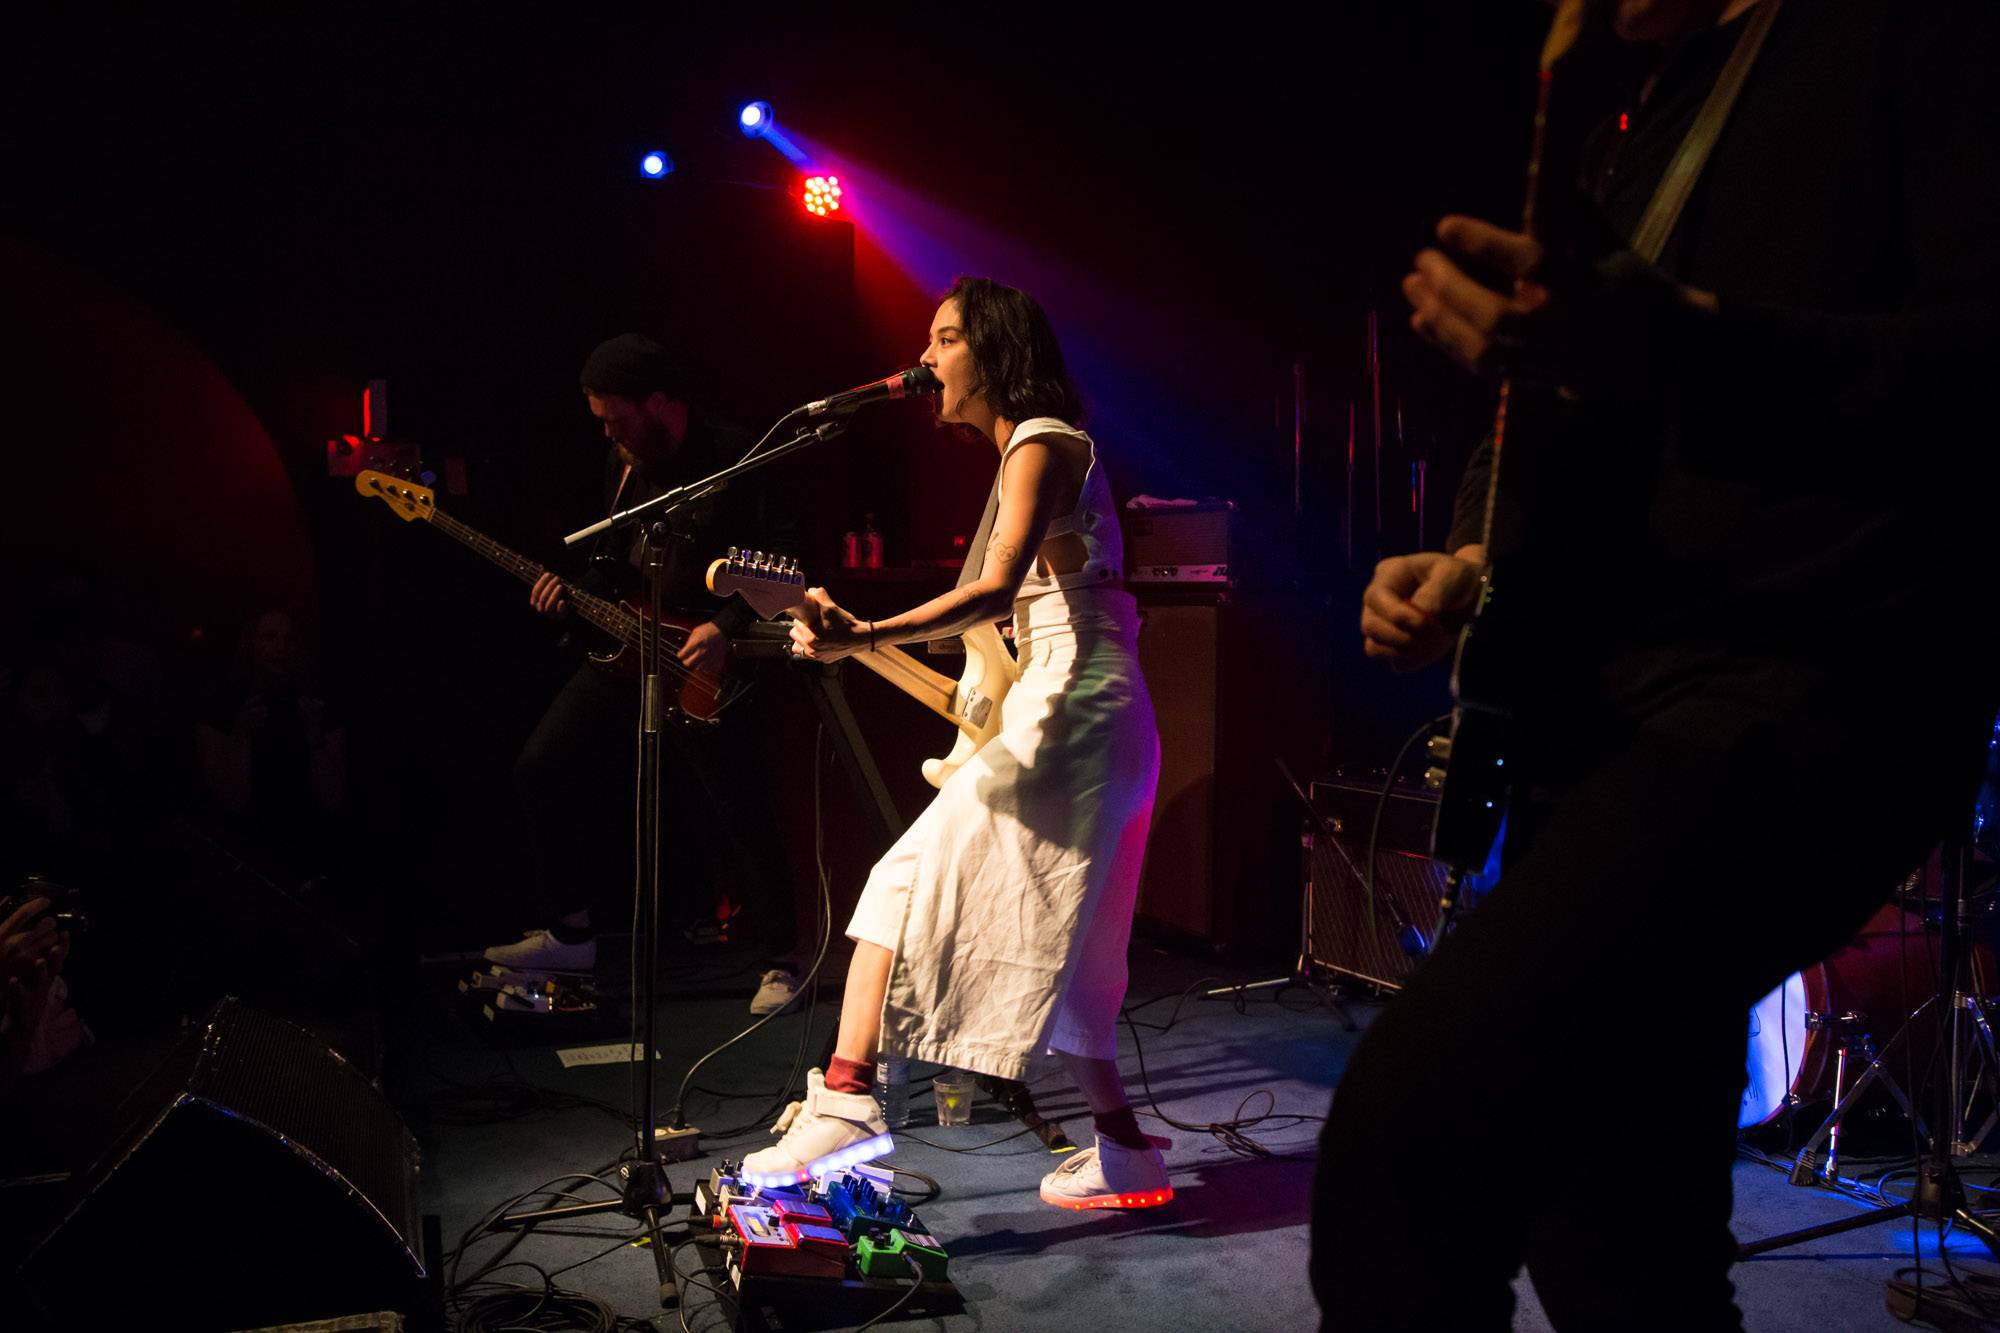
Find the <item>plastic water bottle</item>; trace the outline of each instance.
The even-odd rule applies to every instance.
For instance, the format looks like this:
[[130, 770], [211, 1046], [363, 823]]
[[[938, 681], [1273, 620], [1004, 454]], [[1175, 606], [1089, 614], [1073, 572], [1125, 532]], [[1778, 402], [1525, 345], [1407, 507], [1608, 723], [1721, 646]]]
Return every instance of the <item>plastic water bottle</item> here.
[[880, 1055], [876, 1063], [874, 1094], [886, 1125], [892, 1129], [906, 1127], [910, 1121], [908, 1080], [909, 1064], [907, 1057]]

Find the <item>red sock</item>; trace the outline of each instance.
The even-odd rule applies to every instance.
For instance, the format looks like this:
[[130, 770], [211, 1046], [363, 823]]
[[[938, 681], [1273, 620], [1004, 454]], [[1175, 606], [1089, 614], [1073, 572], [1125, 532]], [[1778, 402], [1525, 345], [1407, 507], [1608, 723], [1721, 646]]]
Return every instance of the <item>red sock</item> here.
[[1133, 1110], [1128, 1105], [1111, 1112], [1094, 1115], [1094, 1126], [1099, 1135], [1129, 1149], [1141, 1150], [1151, 1147], [1150, 1139], [1139, 1129]]
[[831, 1092], [854, 1094], [869, 1093], [873, 1088], [875, 1070], [874, 1063], [848, 1060], [836, 1055], [830, 1058], [823, 1085]]

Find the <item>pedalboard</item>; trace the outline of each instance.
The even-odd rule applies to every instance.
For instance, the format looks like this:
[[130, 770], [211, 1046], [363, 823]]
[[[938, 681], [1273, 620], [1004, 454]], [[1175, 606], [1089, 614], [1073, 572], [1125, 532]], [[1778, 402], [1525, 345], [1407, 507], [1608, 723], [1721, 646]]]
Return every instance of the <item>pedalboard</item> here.
[[489, 965], [458, 981], [458, 991], [479, 1001], [484, 1018], [497, 1025], [543, 1026], [542, 1019], [557, 1027], [591, 1026], [603, 1015], [603, 1003], [590, 974], [525, 971]]
[[892, 1187], [893, 1173], [865, 1163], [795, 1187], [752, 1187], [739, 1180], [734, 1163], [723, 1163], [695, 1186], [693, 1212], [714, 1238], [701, 1248], [712, 1256], [710, 1271], [727, 1280], [714, 1284], [737, 1328], [793, 1328], [806, 1310], [815, 1318], [834, 1315], [860, 1322], [895, 1309], [915, 1319], [962, 1310], [964, 1301], [950, 1281], [948, 1251]]

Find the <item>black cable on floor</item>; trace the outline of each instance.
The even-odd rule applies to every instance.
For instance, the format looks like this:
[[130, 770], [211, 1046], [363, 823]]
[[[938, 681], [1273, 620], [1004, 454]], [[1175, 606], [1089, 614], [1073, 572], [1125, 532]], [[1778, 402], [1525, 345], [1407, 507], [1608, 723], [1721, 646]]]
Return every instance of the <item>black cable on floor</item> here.
[[909, 1290], [894, 1304], [857, 1327], [854, 1333], [860, 1333], [889, 1319], [910, 1302], [921, 1288], [924, 1278], [923, 1270], [919, 1262], [906, 1253], [903, 1257], [911, 1269], [912, 1277], [912, 1284]]
[[[1126, 1024], [1132, 1034], [1147, 1102], [1156, 1118], [1175, 1128], [1212, 1135], [1233, 1151], [1241, 1155], [1279, 1160], [1308, 1161], [1313, 1159], [1271, 1150], [1242, 1131], [1274, 1121], [1294, 1125], [1309, 1121], [1324, 1121], [1326, 1116], [1301, 1113], [1277, 1113], [1275, 1093], [1267, 1088], [1255, 1089], [1244, 1096], [1233, 1119], [1205, 1124], [1181, 1121], [1169, 1115], [1160, 1107], [1153, 1091], [1137, 1027], [1127, 1015]], [[1245, 1115], [1245, 1108], [1259, 1095], [1268, 1097], [1272, 1108], [1256, 1116]], [[1273, 1128], [1284, 1127], [1274, 1122]]]
[[922, 1193], [908, 1193], [896, 1188], [895, 1193], [905, 1195], [913, 1204], [924, 1204], [933, 1201], [942, 1195], [942, 1187], [939, 1181], [924, 1173], [882, 1161], [879, 1165], [885, 1166], [899, 1176], [906, 1176], [921, 1182], [928, 1189]]
[[[956, 1147], [929, 1140], [907, 1130], [896, 1132], [899, 1139], [906, 1139], [936, 1150], [959, 1154], [974, 1154], [985, 1151], [1004, 1143], [1038, 1132], [1035, 1126], [1026, 1126], [989, 1142], [969, 1147]], [[1048, 1120], [1047, 1123], [1059, 1124], [1066, 1120], [1075, 1120], [1088, 1113], [1078, 1113], [1071, 1116]]]

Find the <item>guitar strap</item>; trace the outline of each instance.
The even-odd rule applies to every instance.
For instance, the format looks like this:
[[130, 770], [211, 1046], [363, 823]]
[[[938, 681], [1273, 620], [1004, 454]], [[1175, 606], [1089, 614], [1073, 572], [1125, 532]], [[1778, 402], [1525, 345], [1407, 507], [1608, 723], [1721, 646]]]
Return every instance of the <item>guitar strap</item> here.
[[995, 480], [979, 524], [965, 554], [965, 561], [955, 586], [962, 587], [980, 576], [983, 571], [986, 549], [996, 520], [999, 500], [999, 476], [997, 472]]
[[1645, 213], [1630, 239], [1630, 249], [1647, 264], [1656, 263], [1706, 163], [1780, 7], [1781, 0], [1762, 0], [1756, 5], [1727, 62], [1657, 186]]

